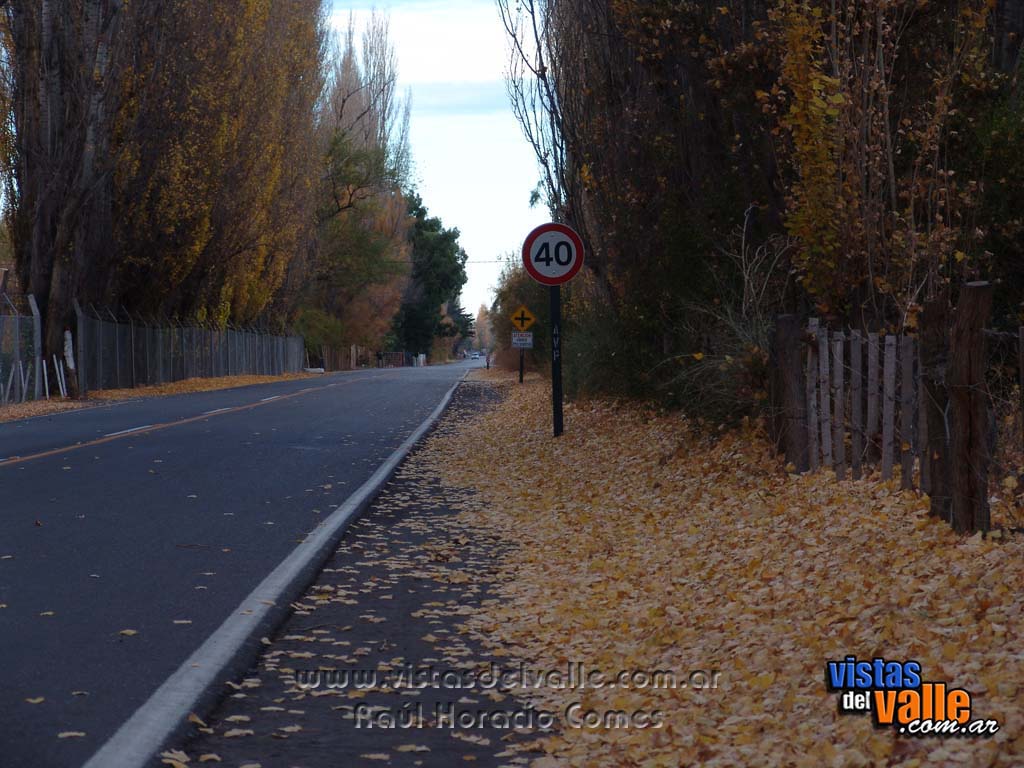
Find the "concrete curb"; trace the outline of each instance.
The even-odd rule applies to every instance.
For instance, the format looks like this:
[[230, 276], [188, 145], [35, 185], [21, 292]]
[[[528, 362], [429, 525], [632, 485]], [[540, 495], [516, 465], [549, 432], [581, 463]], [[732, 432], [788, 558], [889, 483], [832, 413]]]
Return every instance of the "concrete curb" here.
[[426, 420], [385, 461], [367, 481], [339, 506], [254, 589], [211, 636], [179, 667], [85, 764], [82, 768], [142, 768], [168, 743], [183, 736], [189, 727], [187, 717], [191, 712], [201, 716], [212, 709], [223, 693], [216, 684], [236, 676], [249, 668], [261, 650], [259, 638], [272, 632], [287, 615], [290, 602], [302, 594], [337, 547], [346, 529], [372, 502], [400, 464], [443, 414], [456, 390], [465, 379], [465, 373], [448, 391]]

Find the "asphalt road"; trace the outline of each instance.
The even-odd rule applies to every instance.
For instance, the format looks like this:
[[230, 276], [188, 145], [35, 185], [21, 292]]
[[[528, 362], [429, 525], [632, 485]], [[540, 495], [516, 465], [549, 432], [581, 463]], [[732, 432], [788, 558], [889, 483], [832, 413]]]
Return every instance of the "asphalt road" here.
[[427, 416], [472, 362], [437, 367], [372, 370], [214, 392], [135, 401], [0, 425], [0, 763], [5, 768], [60, 768], [83, 764], [319, 521], [360, 485]]
[[[477, 536], [463, 526], [455, 502], [470, 495], [444, 486], [434, 469], [414, 452], [358, 522], [353, 524], [310, 590], [300, 600], [304, 611], [292, 614], [271, 638], [257, 664], [220, 689], [227, 694], [204, 720], [212, 734], [191, 726], [192, 737], [175, 744], [196, 762], [199, 755], [215, 752], [227, 767], [258, 764], [266, 768], [331, 768], [384, 765], [394, 768], [495, 768], [512, 764], [506, 751], [514, 744], [532, 741], [548, 733], [538, 726], [517, 732], [491, 724], [484, 718], [510, 712], [531, 712], [521, 691], [495, 691], [473, 682], [455, 689], [423, 676], [413, 689], [409, 684], [363, 686], [357, 699], [323, 685], [318, 696], [296, 691], [294, 671], [334, 668], [346, 676], [356, 670], [410, 669], [439, 676], [460, 669], [514, 668], [461, 630], [467, 613], [484, 611], [488, 602], [501, 599], [493, 588], [504, 546], [492, 536]], [[499, 401], [498, 390], [478, 382], [460, 386], [434, 434], [452, 434], [460, 423]], [[385, 722], [383, 713], [403, 713], [420, 727], [366, 727]], [[436, 712], [456, 712], [480, 725], [447, 724], [437, 722]], [[237, 727], [255, 731], [243, 738], [228, 738], [224, 734]], [[516, 755], [530, 760], [544, 756], [540, 748]], [[244, 689], [245, 698], [233, 697], [234, 685]], [[366, 758], [367, 754], [388, 756], [387, 762]], [[359, 714], [373, 711], [378, 719], [367, 719]]]

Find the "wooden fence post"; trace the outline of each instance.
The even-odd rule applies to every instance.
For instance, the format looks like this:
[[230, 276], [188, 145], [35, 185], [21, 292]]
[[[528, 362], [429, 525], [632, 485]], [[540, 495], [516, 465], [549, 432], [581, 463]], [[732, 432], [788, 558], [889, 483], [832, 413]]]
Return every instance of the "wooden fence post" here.
[[877, 333], [868, 333], [867, 360], [868, 367], [867, 382], [867, 420], [865, 432], [869, 460], [873, 463], [877, 463], [880, 455], [879, 450], [880, 445], [879, 440], [879, 346]]
[[988, 471], [994, 424], [985, 379], [986, 345], [983, 330], [991, 312], [992, 286], [986, 282], [971, 282], [962, 287], [951, 334], [949, 378], [952, 490], [952, 516], [954, 529], [962, 532], [989, 531], [988, 485]]
[[851, 464], [852, 476], [853, 480], [859, 480], [862, 475], [863, 431], [862, 389], [862, 362], [861, 335], [859, 331], [853, 330], [850, 336], [851, 397]]
[[896, 349], [896, 337], [890, 333], [885, 336], [884, 352], [882, 426], [882, 472], [881, 476], [883, 480], [890, 480], [893, 475], [893, 452], [895, 412]]
[[821, 442], [824, 466], [829, 467], [833, 465], [830, 406], [829, 347], [829, 334], [827, 328], [820, 328], [818, 334], [819, 393], [820, 401], [819, 415], [821, 426]]
[[900, 387], [900, 437], [901, 489], [908, 490], [913, 488], [914, 453], [913, 449], [914, 437], [913, 433], [915, 393], [914, 360], [914, 338], [905, 334], [901, 338], [900, 360], [901, 364]]
[[946, 378], [949, 359], [949, 304], [947, 295], [943, 294], [925, 302], [922, 316], [920, 361], [923, 384], [923, 404], [927, 426], [927, 442], [924, 450], [926, 462], [929, 468], [929, 482], [930, 514], [951, 523], [950, 454], [948, 427], [948, 392], [946, 386]]
[[774, 404], [780, 417], [777, 423], [780, 432], [778, 438], [785, 451], [787, 464], [792, 464], [799, 473], [808, 470], [807, 422], [804, 398], [805, 394], [800, 351], [801, 323], [796, 315], [782, 315], [777, 318], [774, 349], [776, 365], [776, 394], [779, 401]]
[[832, 347], [833, 355], [832, 378], [833, 383], [832, 396], [834, 408], [833, 439], [834, 469], [838, 480], [845, 480], [846, 468], [845, 441], [845, 425], [844, 404], [845, 400], [844, 381], [844, 333], [840, 331], [833, 335]]
[[1019, 381], [1019, 408], [1021, 419], [1021, 430], [1022, 448], [1024, 448], [1024, 325], [1018, 329], [1019, 339], [1018, 347]]
[[812, 472], [818, 470], [820, 466], [819, 449], [819, 435], [818, 404], [816, 388], [817, 374], [816, 356], [817, 350], [818, 319], [810, 319], [808, 329], [809, 339], [805, 377], [807, 417], [807, 429], [809, 461], [809, 468]]
[[928, 431], [925, 386], [924, 375], [923, 338], [919, 335], [918, 344], [917, 396], [917, 454], [919, 463], [920, 483], [920, 489], [925, 493], [930, 493], [931, 486], [930, 481], [930, 469]]

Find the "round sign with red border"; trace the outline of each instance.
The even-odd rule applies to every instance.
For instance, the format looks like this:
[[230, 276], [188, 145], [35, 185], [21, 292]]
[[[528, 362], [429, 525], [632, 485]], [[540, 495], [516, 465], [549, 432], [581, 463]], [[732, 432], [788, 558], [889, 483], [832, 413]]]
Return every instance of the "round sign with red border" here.
[[578, 233], [569, 226], [556, 223], [547, 223], [539, 226], [532, 230], [525, 240], [522, 253], [524, 266], [531, 277], [539, 283], [550, 286], [555, 286], [570, 281], [581, 269], [584, 259], [584, 249], [582, 240]]

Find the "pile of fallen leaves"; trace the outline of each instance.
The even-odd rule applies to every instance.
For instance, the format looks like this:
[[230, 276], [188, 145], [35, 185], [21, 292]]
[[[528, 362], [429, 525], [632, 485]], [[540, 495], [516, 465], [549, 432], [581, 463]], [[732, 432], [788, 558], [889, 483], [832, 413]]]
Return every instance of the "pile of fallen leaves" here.
[[37, 400], [0, 406], [0, 422], [14, 421], [87, 407], [87, 403], [80, 401], [51, 399], [53, 400]]
[[296, 373], [277, 375], [243, 375], [208, 378], [192, 378], [164, 384], [134, 388], [95, 390], [89, 392], [88, 397], [93, 400], [122, 400], [132, 398], [149, 397], [204, 392], [261, 384], [308, 378], [319, 375], [310, 373]]
[[[552, 439], [549, 391], [540, 380], [518, 385], [495, 372], [479, 375], [508, 390], [501, 406], [464, 424], [458, 433], [433, 437], [423, 455], [450, 487], [478, 491], [464, 506], [461, 522], [477, 536], [496, 536], [503, 542], [499, 600], [465, 625], [495, 652], [536, 669], [564, 669], [568, 661], [610, 674], [623, 670], [671, 670], [684, 682], [692, 670], [719, 671], [718, 688], [562, 690], [546, 686], [527, 692], [536, 706], [560, 712], [575, 701], [592, 710], [661, 710], [667, 715], [664, 728], [567, 729], [540, 740], [549, 755], [541, 764], [582, 766], [769, 765], [825, 766], [954, 764], [1010, 766], [1024, 764], [1024, 652], [1021, 645], [1021, 585], [1024, 581], [1024, 542], [1020, 536], [959, 538], [946, 524], [927, 516], [928, 498], [877, 481], [837, 482], [832, 474], [789, 475], [753, 427], [708, 439], [695, 434], [684, 418], [600, 401], [567, 406], [565, 435]], [[998, 719], [1002, 730], [989, 739], [910, 739], [873, 727], [868, 716], [840, 716], [836, 695], [825, 690], [825, 662], [850, 656], [921, 661], [924, 680], [945, 682], [973, 693], [973, 718]]]
[[0, 423], [53, 414], [90, 406], [90, 401], [118, 401], [136, 398], [165, 396], [179, 394], [204, 392], [313, 377], [320, 374], [299, 373], [276, 375], [245, 375], [210, 378], [193, 378], [164, 384], [132, 388], [97, 390], [90, 391], [86, 400], [70, 400], [58, 399], [30, 401], [0, 407]]

